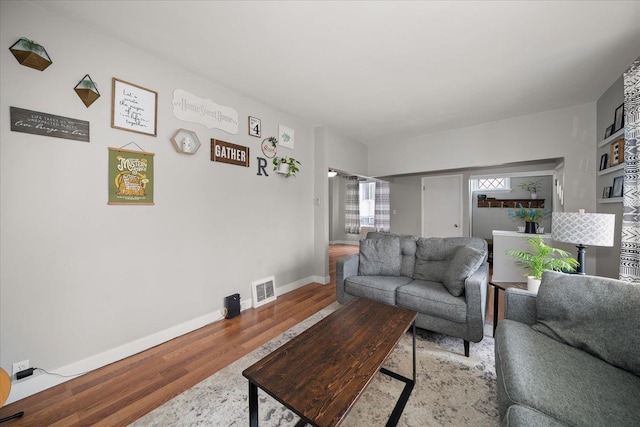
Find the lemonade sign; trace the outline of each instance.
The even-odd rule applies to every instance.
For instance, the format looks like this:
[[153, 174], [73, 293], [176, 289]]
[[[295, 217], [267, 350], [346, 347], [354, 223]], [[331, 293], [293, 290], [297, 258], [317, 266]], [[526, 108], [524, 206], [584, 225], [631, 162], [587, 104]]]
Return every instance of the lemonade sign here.
[[153, 199], [153, 153], [126, 150], [118, 148], [109, 148], [109, 184], [108, 189], [109, 193], [108, 204], [154, 204]]

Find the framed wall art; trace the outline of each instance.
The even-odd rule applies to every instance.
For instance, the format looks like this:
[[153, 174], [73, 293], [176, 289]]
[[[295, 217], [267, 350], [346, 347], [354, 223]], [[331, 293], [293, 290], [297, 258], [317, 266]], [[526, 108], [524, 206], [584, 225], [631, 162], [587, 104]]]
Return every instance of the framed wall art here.
[[611, 197], [611, 193], [612, 187], [610, 186], [606, 186], [608, 187], [604, 187], [603, 192], [603, 194], [602, 198], [606, 199]]
[[143, 152], [109, 147], [108, 170], [108, 205], [121, 204], [154, 205], [154, 178], [153, 165], [154, 153]]
[[248, 119], [248, 132], [250, 136], [259, 137], [261, 136], [261, 120], [257, 118], [249, 116]]
[[608, 153], [605, 153], [601, 156], [599, 170], [601, 171], [607, 169], [608, 167], [608, 161], [609, 157]]
[[613, 132], [616, 132], [624, 127], [624, 104], [623, 102], [615, 111], [614, 124]]
[[294, 130], [282, 125], [279, 125], [278, 132], [278, 144], [283, 147], [291, 149], [294, 149], [295, 144], [294, 135]]
[[158, 97], [157, 92], [147, 89], [137, 85], [114, 78], [112, 80], [112, 94], [111, 127], [114, 128], [148, 135], [157, 136], [157, 101]]
[[615, 166], [619, 164], [624, 162], [624, 149], [625, 141], [623, 137], [614, 142], [610, 144], [610, 154], [609, 156], [610, 166]]
[[613, 124], [606, 128], [605, 133], [604, 139], [608, 138], [609, 137], [613, 134], [613, 130], [614, 126]]
[[611, 192], [611, 197], [615, 198], [616, 197], [622, 197], [623, 195], [623, 190], [624, 176], [620, 176], [613, 179], [613, 186]]

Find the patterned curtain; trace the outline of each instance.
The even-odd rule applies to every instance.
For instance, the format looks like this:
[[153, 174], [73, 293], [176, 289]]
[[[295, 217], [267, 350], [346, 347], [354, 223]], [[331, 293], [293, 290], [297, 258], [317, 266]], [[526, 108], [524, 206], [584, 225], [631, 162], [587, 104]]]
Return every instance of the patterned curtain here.
[[348, 180], [346, 190], [345, 222], [345, 232], [349, 234], [360, 234], [360, 211], [359, 182], [358, 177], [347, 177]]
[[390, 232], [390, 187], [388, 182], [377, 181], [375, 184], [375, 217], [374, 222], [375, 230], [379, 232]]
[[624, 103], [625, 125], [625, 158], [623, 196], [623, 207], [620, 264], [620, 279], [629, 282], [640, 284], [640, 192], [639, 169], [640, 146], [638, 140], [640, 133], [640, 58], [638, 58], [624, 74]]

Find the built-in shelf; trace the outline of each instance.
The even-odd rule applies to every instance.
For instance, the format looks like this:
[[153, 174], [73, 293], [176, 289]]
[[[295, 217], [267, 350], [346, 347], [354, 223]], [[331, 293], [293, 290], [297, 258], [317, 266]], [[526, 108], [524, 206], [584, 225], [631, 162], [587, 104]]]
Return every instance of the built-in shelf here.
[[603, 203], [601, 204], [610, 203], [622, 203], [623, 201], [623, 197], [615, 197], [616, 198], [597, 199], [598, 203]]
[[618, 171], [623, 170], [624, 168], [624, 163], [621, 163], [617, 165], [600, 171], [598, 172], [598, 176], [600, 176], [612, 173]]
[[525, 208], [544, 208], [545, 199], [486, 199], [482, 200], [478, 199], [478, 208], [518, 208], [520, 204]]
[[598, 144], [598, 148], [601, 148], [614, 141], [620, 138], [620, 137], [624, 137], [624, 127], [613, 134], [609, 137], [599, 143]]

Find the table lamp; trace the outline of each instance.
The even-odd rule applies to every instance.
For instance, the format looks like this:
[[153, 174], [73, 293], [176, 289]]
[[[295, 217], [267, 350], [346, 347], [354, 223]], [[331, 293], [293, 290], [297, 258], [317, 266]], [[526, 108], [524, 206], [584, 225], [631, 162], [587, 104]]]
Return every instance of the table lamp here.
[[577, 274], [585, 275], [586, 271], [585, 264], [586, 246], [601, 246], [612, 247], [614, 243], [615, 214], [585, 213], [583, 209], [578, 212], [552, 212], [552, 240], [556, 241], [576, 244], [578, 251], [577, 260], [579, 264]]

